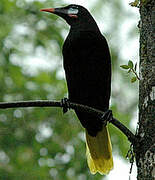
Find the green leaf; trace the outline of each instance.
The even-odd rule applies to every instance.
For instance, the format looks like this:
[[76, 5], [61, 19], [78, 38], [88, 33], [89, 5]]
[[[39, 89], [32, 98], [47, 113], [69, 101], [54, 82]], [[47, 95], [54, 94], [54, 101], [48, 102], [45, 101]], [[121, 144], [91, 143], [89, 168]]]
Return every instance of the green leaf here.
[[128, 72], [129, 74], [131, 71], [131, 69], [129, 69]]
[[136, 77], [132, 77], [131, 79], [131, 83], [133, 83], [138, 79]]
[[135, 1], [128, 4], [131, 5], [133, 7], [138, 7], [139, 5], [139, 0], [133, 0]]
[[128, 64], [129, 68], [133, 69], [134, 64], [133, 63], [130, 59], [128, 62]]
[[127, 65], [121, 65], [120, 67], [123, 69], [128, 69], [131, 68]]

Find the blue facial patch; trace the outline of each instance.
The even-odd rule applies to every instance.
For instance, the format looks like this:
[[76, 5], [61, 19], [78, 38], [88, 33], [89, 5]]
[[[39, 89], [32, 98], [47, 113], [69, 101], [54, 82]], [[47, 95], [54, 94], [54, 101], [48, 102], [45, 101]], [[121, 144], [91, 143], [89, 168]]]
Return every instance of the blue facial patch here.
[[74, 15], [78, 14], [78, 9], [70, 8], [68, 10], [68, 14], [73, 14]]

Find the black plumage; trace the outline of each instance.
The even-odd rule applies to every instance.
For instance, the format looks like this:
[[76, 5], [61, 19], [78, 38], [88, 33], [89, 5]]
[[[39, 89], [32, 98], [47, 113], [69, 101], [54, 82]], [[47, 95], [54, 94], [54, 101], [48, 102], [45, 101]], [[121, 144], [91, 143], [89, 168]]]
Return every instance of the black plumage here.
[[[105, 111], [109, 109], [109, 103], [111, 88], [111, 60], [108, 45], [105, 38], [101, 33], [95, 21], [91, 15], [88, 10], [81, 6], [77, 5], [71, 5], [61, 8], [50, 8], [41, 10], [56, 14], [65, 19], [70, 26], [70, 30], [68, 35], [64, 43], [63, 48], [63, 63], [65, 71], [68, 89], [69, 97], [69, 101], [89, 106], [100, 110]], [[110, 138], [107, 127], [104, 127], [100, 119], [87, 113], [76, 111], [76, 113], [81, 123], [86, 130], [86, 135], [87, 159], [90, 170], [93, 174], [97, 172], [103, 174], [107, 174], [113, 167], [112, 150], [111, 145]]]
[[[58, 15], [67, 21], [67, 22], [71, 27], [68, 35], [64, 43], [63, 48], [63, 61], [66, 77], [70, 101], [90, 106], [104, 111], [109, 108], [109, 103], [111, 87], [111, 63], [109, 50], [108, 45], [105, 38], [101, 33], [94, 19], [88, 11], [88, 10], [81, 6], [77, 5], [71, 5], [61, 8], [54, 8], [43, 9], [43, 11], [51, 12]], [[101, 120], [87, 113], [83, 113], [76, 111], [76, 113], [83, 126], [87, 129], [90, 135], [94, 136], [102, 129], [102, 125]]]
[[[85, 8], [77, 6], [80, 10], [77, 18], [70, 22], [71, 26], [70, 31], [64, 43], [63, 48], [64, 67], [65, 71], [68, 88], [69, 96], [70, 101], [90, 106], [104, 111], [109, 108], [109, 104], [111, 84], [111, 65], [109, 49], [106, 40], [99, 30], [95, 21], [88, 11]], [[88, 131], [89, 135], [95, 136], [98, 131], [102, 129], [102, 125], [100, 120], [87, 113], [84, 113], [76, 111], [76, 113], [82, 124]]]

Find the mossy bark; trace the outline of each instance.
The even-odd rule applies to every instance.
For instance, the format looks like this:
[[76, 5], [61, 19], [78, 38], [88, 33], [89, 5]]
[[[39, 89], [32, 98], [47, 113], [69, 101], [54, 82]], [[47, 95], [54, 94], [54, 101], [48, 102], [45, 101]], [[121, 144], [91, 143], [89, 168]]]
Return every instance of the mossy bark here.
[[137, 180], [151, 180], [155, 179], [155, 0], [141, 0], [140, 7], [140, 21], [139, 25], [140, 31], [140, 71], [139, 94], [139, 128], [138, 132], [139, 144], [136, 148], [136, 152], [137, 174]]

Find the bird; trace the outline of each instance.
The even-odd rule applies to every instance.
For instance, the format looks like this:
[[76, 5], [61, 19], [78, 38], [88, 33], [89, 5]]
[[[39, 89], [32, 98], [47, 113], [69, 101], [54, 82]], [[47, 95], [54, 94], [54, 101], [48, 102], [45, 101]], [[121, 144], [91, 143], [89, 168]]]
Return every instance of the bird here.
[[[111, 58], [109, 48], [107, 42], [105, 38], [101, 33], [97, 24], [93, 17], [87, 9], [80, 5], [72, 4], [67, 6], [58, 8], [45, 8], [40, 10], [51, 13], [52, 13], [64, 19], [70, 27], [69, 33], [64, 42], [62, 50], [63, 58], [63, 65], [65, 72], [66, 80], [67, 82], [69, 101], [89, 106], [97, 109], [102, 111], [106, 111], [109, 109], [109, 105], [111, 90]], [[96, 174], [97, 172], [103, 175], [107, 174], [113, 169], [113, 165], [112, 148], [110, 137], [107, 126], [103, 125], [102, 120], [94, 115], [88, 113], [75, 110], [77, 116], [85, 130], [86, 140], [86, 154], [88, 166], [90, 170], [91, 174]]]

